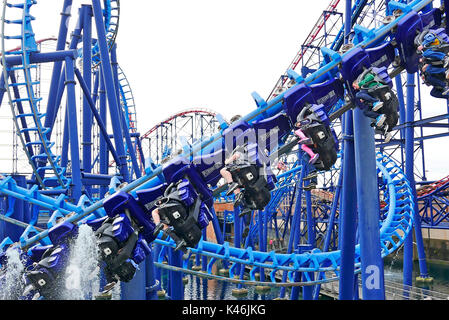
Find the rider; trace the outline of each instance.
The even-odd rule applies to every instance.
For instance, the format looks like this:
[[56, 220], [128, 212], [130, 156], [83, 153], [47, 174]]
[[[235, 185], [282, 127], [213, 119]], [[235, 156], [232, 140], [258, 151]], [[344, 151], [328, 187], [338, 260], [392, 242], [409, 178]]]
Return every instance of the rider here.
[[[385, 136], [385, 141], [388, 142], [391, 138], [391, 134], [390, 132], [392, 128], [386, 123], [387, 118], [389, 114], [380, 112], [385, 103], [372, 94], [375, 89], [384, 85], [380, 80], [372, 69], [368, 69], [359, 76], [353, 83], [353, 87], [357, 92], [355, 96], [365, 116], [373, 119], [373, 124], [378, 131], [382, 132]], [[385, 96], [387, 100], [391, 99], [391, 94], [389, 91]]]
[[337, 152], [338, 146], [333, 131], [329, 125], [329, 121], [323, 109], [323, 105], [306, 105], [299, 114], [295, 125], [298, 129], [294, 133], [300, 137], [299, 143], [301, 144], [301, 149], [307, 153], [310, 157], [309, 164], [312, 164], [316, 169], [325, 170], [329, 170], [331, 166], [335, 163], [337, 156]]
[[313, 144], [313, 142], [311, 138], [307, 137], [301, 129], [300, 130], [301, 125], [299, 122], [297, 125], [298, 129], [294, 132], [300, 139], [299, 142], [301, 145], [301, 149], [308, 154], [310, 158], [309, 163], [310, 164], [314, 164], [318, 161], [319, 157], [319, 153], [314, 153], [312, 149], [307, 145], [309, 145]]
[[447, 70], [449, 63], [449, 58], [447, 54], [449, 50], [449, 44], [440, 37], [429, 31], [426, 31], [417, 37], [415, 42], [417, 46], [417, 52], [422, 56], [420, 59], [420, 64], [421, 76], [425, 84], [433, 86], [431, 93], [432, 96], [439, 98], [447, 98], [447, 94], [449, 93], [449, 86], [448, 82], [449, 78], [449, 73]]

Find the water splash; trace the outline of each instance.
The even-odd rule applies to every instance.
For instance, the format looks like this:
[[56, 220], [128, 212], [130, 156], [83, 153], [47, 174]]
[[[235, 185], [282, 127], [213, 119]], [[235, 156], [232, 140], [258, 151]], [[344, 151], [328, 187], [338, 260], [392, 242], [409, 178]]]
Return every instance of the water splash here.
[[8, 249], [6, 252], [7, 262], [2, 275], [0, 275], [0, 300], [13, 300], [18, 299], [23, 290], [23, 286], [21, 278], [24, 272], [24, 265], [22, 264], [19, 251], [15, 249]]
[[79, 228], [78, 236], [71, 246], [71, 252], [67, 269], [66, 268], [65, 291], [62, 295], [64, 299], [71, 300], [91, 300], [99, 292], [100, 286], [100, 278], [99, 257], [98, 248], [96, 244], [96, 238], [92, 229], [87, 225], [83, 224]]

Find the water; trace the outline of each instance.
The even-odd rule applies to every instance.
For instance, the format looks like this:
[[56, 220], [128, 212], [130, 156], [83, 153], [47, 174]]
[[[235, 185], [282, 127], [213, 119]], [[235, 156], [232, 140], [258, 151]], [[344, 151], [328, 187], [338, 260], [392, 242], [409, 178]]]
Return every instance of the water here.
[[[257, 292], [256, 286], [250, 285], [246, 285], [242, 286], [238, 284], [214, 279], [208, 279], [189, 274], [184, 276], [187, 278], [188, 282], [184, 284], [184, 299], [187, 300], [272, 300], [279, 297], [281, 289], [280, 287], [270, 287], [269, 291]], [[168, 293], [168, 270], [161, 268], [162, 288]], [[248, 294], [240, 296], [234, 296], [232, 293], [233, 290], [238, 288], [244, 288], [248, 290]], [[285, 293], [286, 298], [290, 297], [291, 288], [287, 286]], [[213, 267], [212, 273], [215, 273], [217, 269], [221, 268], [221, 266], [216, 264]], [[327, 300], [326, 296], [321, 299]], [[302, 300], [300, 293], [299, 300]]]
[[8, 249], [6, 252], [7, 260], [6, 269], [7, 271], [2, 275], [0, 289], [0, 300], [12, 300], [17, 299], [20, 294], [22, 293], [23, 289], [21, 278], [24, 271], [24, 266], [21, 261], [19, 251], [14, 249]]
[[211, 279], [200, 278], [189, 274], [187, 277], [189, 281], [185, 286], [184, 296], [185, 300], [270, 300], [279, 297], [280, 288], [276, 288], [272, 287], [268, 292], [262, 294], [256, 292], [254, 286], [244, 286], [244, 288], [248, 289], [248, 294], [241, 297], [236, 297], [232, 295], [232, 290], [237, 288], [237, 284]]
[[98, 248], [96, 244], [96, 238], [92, 229], [86, 225], [81, 225], [79, 229], [78, 235], [71, 247], [71, 251], [68, 266], [66, 270], [65, 285], [65, 290], [61, 294], [63, 299], [72, 300], [80, 300], [93, 299], [95, 295], [99, 293], [100, 287], [100, 278], [99, 257]]
[[[413, 286], [420, 288], [438, 292], [445, 294], [449, 296], [449, 263], [445, 261], [433, 260], [428, 260], [427, 263], [428, 272], [430, 277], [433, 277], [434, 281], [431, 283], [425, 283], [418, 281], [416, 281], [416, 277], [420, 276], [419, 271], [419, 265], [418, 261], [415, 261], [413, 267]], [[391, 262], [389, 267], [385, 268], [384, 275], [385, 273], [385, 279], [396, 282], [402, 284], [403, 280], [403, 266], [402, 259], [396, 259], [392, 262], [390, 258], [385, 258], [386, 264], [387, 266], [387, 262]]]
[[[232, 295], [232, 290], [238, 288], [238, 284], [231, 283], [214, 279], [208, 279], [189, 274], [185, 277], [189, 280], [184, 286], [184, 300], [271, 300], [279, 297], [281, 288], [273, 287], [267, 292], [263, 293], [256, 292], [255, 286], [243, 286], [248, 290], [248, 294], [244, 296], [238, 297]], [[419, 264], [415, 261], [413, 275], [413, 287], [422, 288], [424, 293], [427, 290], [443, 293], [437, 297], [443, 299], [449, 295], [449, 263], [442, 261], [434, 261], [430, 260], [427, 263], [429, 275], [434, 278], [433, 283], [429, 283], [417, 282], [415, 278], [419, 276]], [[384, 261], [385, 265], [384, 275], [386, 280], [398, 283], [402, 287], [403, 276], [402, 263], [402, 259], [399, 253], [391, 257], [387, 257]], [[162, 272], [162, 286], [168, 293], [167, 285], [168, 271], [163, 269]], [[287, 287], [285, 297], [289, 299], [291, 290]], [[327, 300], [331, 298], [322, 295], [319, 300]], [[302, 299], [300, 295], [299, 299]]]

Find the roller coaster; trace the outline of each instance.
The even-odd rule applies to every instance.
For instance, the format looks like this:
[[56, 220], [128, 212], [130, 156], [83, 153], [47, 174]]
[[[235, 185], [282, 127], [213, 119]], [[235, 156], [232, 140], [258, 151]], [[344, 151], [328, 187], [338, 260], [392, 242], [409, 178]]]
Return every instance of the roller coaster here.
[[[255, 109], [246, 115], [228, 120], [220, 113], [202, 108], [194, 108], [169, 117], [141, 136], [137, 129], [138, 111], [128, 79], [118, 63], [116, 44], [120, 15], [120, 0], [95, 0], [78, 8], [76, 25], [69, 40], [68, 22], [73, 13], [72, 0], [63, 0], [56, 47], [45, 53], [33, 31], [40, 19], [32, 15], [36, 0], [3, 0], [2, 7], [0, 101], [10, 107], [16, 136], [30, 173], [3, 173], [0, 182], [1, 205], [0, 292], [3, 299], [61, 299], [62, 285], [66, 288], [77, 247], [87, 243], [94, 257], [92, 269], [77, 271], [82, 283], [97, 281], [96, 288], [85, 289], [78, 299], [123, 299], [156, 300], [159, 295], [175, 300], [184, 300], [184, 278], [186, 274], [233, 283], [240, 289], [250, 286], [280, 287], [279, 299], [319, 299], [323, 284], [339, 282], [339, 300], [358, 299], [360, 278], [361, 300], [386, 300], [383, 259], [402, 248], [404, 260], [404, 296], [408, 297], [412, 283], [413, 229], [418, 251], [420, 278], [429, 280], [421, 228], [447, 228], [447, 194], [449, 179], [426, 181], [423, 141], [448, 136], [447, 130], [428, 136], [423, 135], [423, 127], [447, 128], [448, 113], [422, 119], [420, 82], [423, 54], [419, 52], [416, 38], [425, 33], [447, 38], [449, 3], [429, 0], [398, 1], [362, 0], [330, 1], [293, 60], [266, 99], [254, 92]], [[370, 69], [381, 79], [383, 108], [397, 105], [398, 122], [390, 126], [391, 139], [382, 139], [386, 131], [373, 130], [378, 120], [372, 123], [361, 106], [354, 83]], [[51, 79], [45, 91], [37, 69], [46, 64], [52, 66]], [[307, 111], [320, 126], [300, 127], [298, 119], [307, 120]], [[240, 154], [250, 158], [233, 166], [228, 160]], [[415, 172], [417, 154], [422, 155], [423, 173]], [[166, 291], [162, 288], [162, 269], [168, 272]], [[224, 182], [226, 170], [232, 173], [233, 184]], [[298, 136], [298, 128], [307, 128], [308, 137]], [[326, 139], [327, 143], [304, 143], [312, 139]], [[54, 137], [59, 129], [60, 142]]]

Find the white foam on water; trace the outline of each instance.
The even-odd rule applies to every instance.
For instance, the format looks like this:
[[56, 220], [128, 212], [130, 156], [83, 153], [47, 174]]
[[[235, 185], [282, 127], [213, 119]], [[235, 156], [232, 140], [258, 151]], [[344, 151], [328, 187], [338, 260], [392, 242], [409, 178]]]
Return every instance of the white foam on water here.
[[0, 287], [0, 300], [10, 300], [17, 299], [23, 290], [23, 286], [21, 278], [24, 271], [24, 266], [21, 261], [19, 251], [15, 249], [9, 249], [6, 251], [7, 261], [5, 274], [2, 277]]
[[99, 257], [98, 248], [96, 244], [96, 238], [93, 230], [87, 225], [84, 224], [79, 227], [79, 232], [77, 237], [71, 247], [71, 251], [68, 266], [66, 271], [65, 286], [65, 292], [62, 293], [62, 299], [73, 300], [90, 300], [94, 299], [95, 295], [99, 293], [100, 287], [100, 278]]

